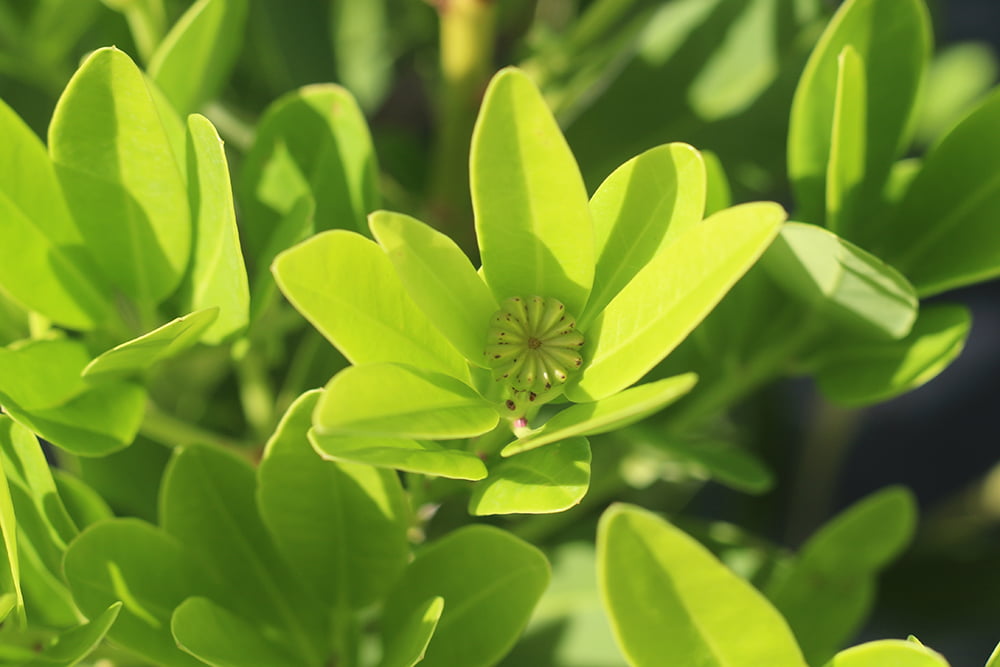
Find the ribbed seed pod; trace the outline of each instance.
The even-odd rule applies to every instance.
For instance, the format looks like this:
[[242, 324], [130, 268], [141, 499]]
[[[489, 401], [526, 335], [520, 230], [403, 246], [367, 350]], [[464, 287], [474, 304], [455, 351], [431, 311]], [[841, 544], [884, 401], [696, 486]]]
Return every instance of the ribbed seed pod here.
[[574, 318], [566, 312], [563, 304], [556, 299], [533, 296], [528, 298], [512, 297], [504, 300], [499, 311], [493, 315], [484, 352], [496, 380], [506, 382], [513, 392], [528, 392], [529, 397], [544, 393], [565, 382], [573, 371], [583, 365], [579, 351], [585, 341], [582, 334], [576, 330]]

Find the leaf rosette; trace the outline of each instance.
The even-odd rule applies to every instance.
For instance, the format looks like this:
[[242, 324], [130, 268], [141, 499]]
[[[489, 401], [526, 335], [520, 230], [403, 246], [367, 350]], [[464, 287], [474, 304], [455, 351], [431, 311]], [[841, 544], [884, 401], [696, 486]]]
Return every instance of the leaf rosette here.
[[[452, 239], [418, 220], [399, 213], [376, 211], [368, 219], [374, 241], [344, 229], [321, 233], [279, 255], [271, 268], [285, 297], [354, 364], [331, 379], [314, 411], [313, 445], [322, 455], [471, 480], [486, 477], [485, 466], [470, 474], [467, 456], [487, 459], [501, 446], [506, 456], [568, 438], [604, 432], [648, 416], [688, 392], [696, 380], [690, 373], [629, 389], [685, 338], [772, 242], [786, 216], [779, 205], [762, 201], [729, 208], [704, 219], [705, 169], [700, 153], [683, 143], [658, 146], [630, 160], [613, 172], [589, 200], [577, 163], [537, 88], [524, 73], [509, 67], [496, 75], [487, 89], [471, 142], [470, 179], [481, 268], [477, 269]], [[556, 408], [571, 403], [552, 434], [541, 424], [540, 405]], [[441, 460], [463, 458], [461, 475]], [[468, 443], [439, 444], [467, 438]]]

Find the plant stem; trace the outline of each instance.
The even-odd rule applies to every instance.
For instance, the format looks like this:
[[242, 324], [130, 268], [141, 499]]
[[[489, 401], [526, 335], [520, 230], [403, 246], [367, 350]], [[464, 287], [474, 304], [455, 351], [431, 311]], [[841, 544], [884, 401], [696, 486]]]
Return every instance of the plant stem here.
[[242, 355], [235, 349], [240, 398], [245, 417], [256, 439], [263, 441], [270, 435], [273, 424], [275, 405], [275, 397], [263, 358], [249, 345]]
[[440, 41], [441, 89], [439, 99], [436, 145], [434, 153], [429, 204], [432, 216], [467, 252], [476, 253], [476, 246], [471, 220], [471, 201], [469, 197], [468, 159], [471, 136], [480, 99], [491, 71], [495, 34], [495, 3], [491, 0], [436, 0], [440, 21]]
[[161, 409], [153, 402], [149, 400], [140, 430], [143, 435], [153, 440], [169, 447], [174, 447], [198, 443], [211, 444], [231, 450], [249, 458], [251, 454], [246, 446], [241, 442], [201, 428], [172, 416]]

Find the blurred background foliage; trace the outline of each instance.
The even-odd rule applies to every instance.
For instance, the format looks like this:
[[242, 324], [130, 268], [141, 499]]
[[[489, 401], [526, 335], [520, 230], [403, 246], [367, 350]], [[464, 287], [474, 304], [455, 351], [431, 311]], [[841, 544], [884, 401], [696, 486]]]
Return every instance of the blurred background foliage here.
[[[274, 100], [309, 83], [337, 81], [353, 93], [368, 120], [380, 165], [382, 206], [422, 216], [468, 246], [473, 239], [467, 177], [468, 138], [485, 82], [498, 67], [516, 63], [536, 78], [556, 113], [592, 191], [614, 167], [650, 146], [680, 140], [715, 155], [728, 176], [734, 202], [773, 198], [792, 209], [785, 163], [789, 108], [804, 62], [837, 3], [820, 0], [406, 0], [249, 0], [245, 15], [233, 21], [231, 37], [243, 42], [231, 71], [201, 110], [216, 124], [225, 141], [237, 183], [260, 119]], [[995, 643], [1000, 621], [1000, 473], [996, 408], [1000, 378], [1000, 294], [994, 282], [948, 294], [971, 308], [976, 322], [963, 355], [932, 384], [864, 411], [833, 407], [818, 396], [810, 380], [791, 380], [763, 388], [731, 415], [743, 444], [772, 470], [774, 483], [769, 493], [753, 496], [699, 479], [698, 471], [714, 464], [684, 458], [681, 443], [667, 456], [643, 450], [643, 432], [637, 428], [608, 438], [628, 439], [629, 447], [594, 447], [594, 471], [611, 471], [616, 497], [672, 514], [684, 507], [685, 526], [748, 576], [766, 578], [759, 565], [799, 547], [826, 520], [859, 498], [892, 483], [914, 490], [921, 516], [916, 543], [881, 575], [878, 607], [859, 638], [915, 635], [959, 664], [978, 664]], [[0, 95], [43, 138], [56, 100], [83, 55], [100, 46], [115, 44], [148, 68], [156, 45], [192, 3], [182, 0], [0, 0]], [[540, 655], [582, 667], [617, 663], [592, 592], [594, 522], [607, 499], [596, 476], [588, 503], [558, 516], [499, 524], [549, 547], [555, 563], [554, 595], [547, 598], [527, 638], [504, 664], [536, 664]], [[1000, 40], [1000, 4], [993, 0], [931, 0], [936, 47], [916, 125], [916, 145], [921, 152], [980, 100], [997, 81]], [[142, 437], [134, 446], [105, 459], [80, 459], [84, 476], [118, 512], [153, 518], [156, 485], [169, 451]], [[160, 386], [219, 382], [210, 415], [200, 399], [185, 406], [183, 392], [170, 392], [172, 413], [226, 432], [242, 419], [234, 380], [218, 370], [225, 358], [208, 351], [183, 358], [158, 379]], [[264, 373], [282, 374], [275, 416], [303, 387], [320, 386], [343, 361], [293, 314], [276, 323], [289, 347], [314, 349], [290, 366], [283, 347], [273, 342]], [[430, 528], [439, 534], [466, 520], [463, 506], [445, 506]], [[724, 457], [737, 480], [753, 486], [755, 463]], [[0, 317], [2, 341], [23, 337], [15, 318]], [[125, 470], [144, 483], [124, 485], [114, 480]], [[266, 434], [273, 423], [265, 416], [255, 430]], [[269, 399], [243, 395], [244, 406]]]

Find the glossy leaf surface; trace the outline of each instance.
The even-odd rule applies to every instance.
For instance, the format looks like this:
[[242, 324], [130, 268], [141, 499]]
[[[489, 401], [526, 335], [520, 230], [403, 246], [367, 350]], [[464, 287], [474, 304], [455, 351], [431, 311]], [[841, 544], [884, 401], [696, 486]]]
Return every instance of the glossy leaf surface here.
[[491, 469], [489, 477], [476, 485], [469, 502], [469, 512], [474, 515], [555, 513], [569, 509], [581, 501], [589, 488], [591, 455], [590, 446], [585, 437], [571, 437], [539, 450], [529, 451], [510, 458]]
[[[382, 628], [383, 638], [398, 636], [419, 610], [424, 608], [429, 598], [439, 596], [444, 599], [444, 610], [420, 666], [425, 667], [485, 667], [493, 664], [505, 654], [522, 630], [549, 580], [549, 566], [541, 552], [527, 543], [497, 528], [473, 524], [455, 531], [420, 550], [386, 600]], [[467, 583], [472, 580], [483, 582], [481, 587], [471, 588]]]
[[598, 574], [603, 601], [619, 644], [631, 664], [640, 667], [669, 664], [736, 665], [806, 665], [784, 618], [751, 585], [731, 572], [706, 549], [680, 530], [646, 510], [626, 505], [614, 505], [602, 516], [598, 530]]
[[472, 139], [470, 180], [477, 235], [485, 278], [498, 302], [512, 296], [555, 298], [563, 302], [570, 313], [581, 313], [594, 278], [593, 224], [588, 206], [587, 194], [579, 169], [557, 124], [534, 83], [523, 72], [509, 67], [493, 77], [485, 94]]

